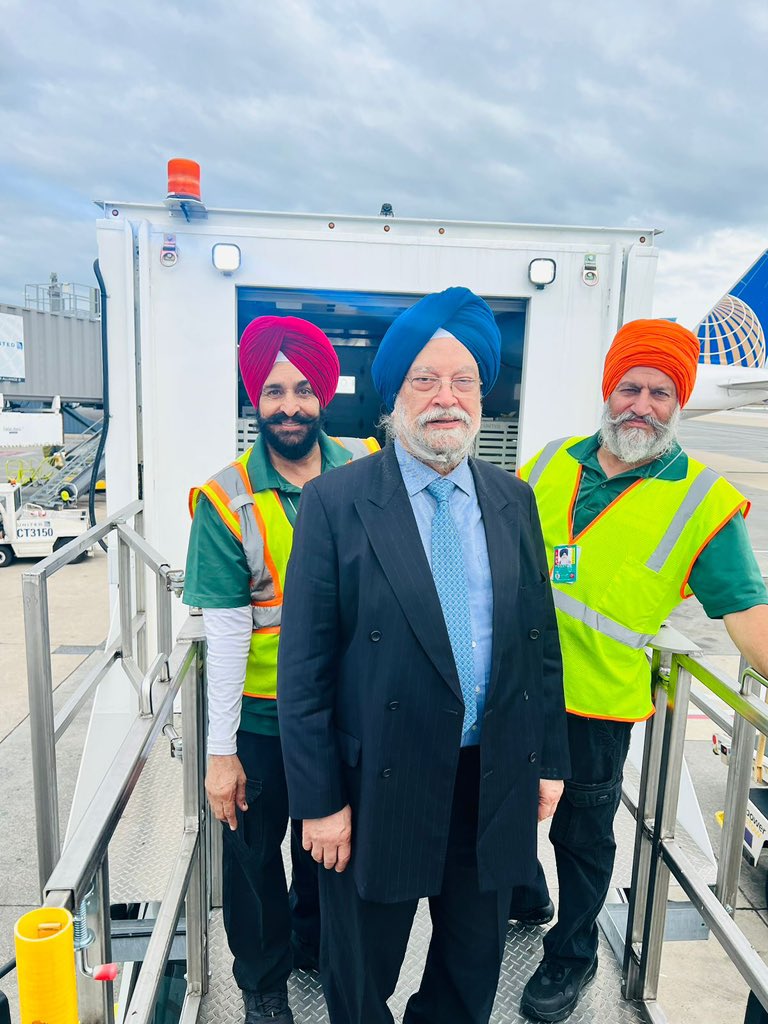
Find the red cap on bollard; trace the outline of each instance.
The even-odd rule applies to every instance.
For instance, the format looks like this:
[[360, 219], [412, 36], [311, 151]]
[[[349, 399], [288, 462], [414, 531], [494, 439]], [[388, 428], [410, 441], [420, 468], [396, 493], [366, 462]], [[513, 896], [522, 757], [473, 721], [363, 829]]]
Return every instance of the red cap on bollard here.
[[173, 158], [168, 161], [168, 198], [183, 198], [201, 201], [201, 187], [200, 183], [201, 175], [200, 165], [194, 160], [180, 158]]
[[110, 963], [108, 964], [101, 964], [94, 968], [93, 973], [93, 979], [96, 981], [103, 981], [101, 982], [113, 981], [116, 979], [118, 972], [118, 963]]

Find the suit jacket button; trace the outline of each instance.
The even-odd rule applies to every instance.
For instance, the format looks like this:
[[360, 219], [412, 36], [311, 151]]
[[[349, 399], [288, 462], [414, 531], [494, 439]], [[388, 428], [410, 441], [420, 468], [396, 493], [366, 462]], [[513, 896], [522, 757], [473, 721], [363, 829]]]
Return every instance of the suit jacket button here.
[[400, 705], [400, 701], [392, 701], [387, 705], [389, 710], [394, 710], [392, 711], [399, 709]]
[[532, 764], [536, 762], [537, 756], [535, 752], [531, 752], [528, 757], [528, 761]]
[[377, 642], [381, 639], [382, 635], [379, 630], [373, 630], [369, 635], [369, 639], [373, 642]]
[[529, 631], [528, 635], [531, 640], [537, 640], [540, 636], [540, 630], [534, 628]]
[[529, 696], [527, 690], [523, 691], [523, 697], [524, 701], [528, 701], [529, 700]]
[[384, 770], [383, 770], [381, 774], [382, 779], [383, 778], [388, 778], [392, 775], [392, 770], [388, 768]]

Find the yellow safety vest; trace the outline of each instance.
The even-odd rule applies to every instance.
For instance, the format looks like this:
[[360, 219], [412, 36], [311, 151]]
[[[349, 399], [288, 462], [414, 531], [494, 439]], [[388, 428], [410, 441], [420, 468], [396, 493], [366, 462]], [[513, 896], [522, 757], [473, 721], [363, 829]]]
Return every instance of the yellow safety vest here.
[[578, 535], [573, 534], [573, 517], [583, 467], [566, 449], [584, 439], [575, 437], [553, 441], [521, 469], [520, 476], [534, 488], [552, 574], [555, 546], [578, 545], [576, 582], [552, 584], [564, 665], [566, 710], [577, 715], [623, 721], [643, 721], [653, 714], [648, 660], [644, 650], [673, 609], [692, 593], [687, 583], [695, 561], [708, 542], [738, 511], [748, 514], [749, 502], [727, 481], [689, 456], [686, 477], [678, 481], [644, 478], [630, 485]]
[[[200, 494], [205, 495], [230, 531], [243, 546], [251, 577], [251, 604], [253, 615], [253, 628], [244, 686], [244, 696], [275, 700], [277, 684], [277, 659], [285, 577], [293, 540], [293, 529], [285, 513], [277, 491], [272, 489], [253, 493], [247, 467], [252, 451], [250, 447], [246, 452], [205, 484], [190, 491], [189, 506], [193, 516]], [[354, 460], [381, 449], [375, 438], [331, 438], [349, 451]]]

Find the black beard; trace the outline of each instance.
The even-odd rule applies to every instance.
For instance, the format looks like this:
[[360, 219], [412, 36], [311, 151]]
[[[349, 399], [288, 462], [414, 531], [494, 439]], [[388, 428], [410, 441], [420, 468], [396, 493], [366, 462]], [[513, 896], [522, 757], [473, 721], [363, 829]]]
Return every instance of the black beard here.
[[[256, 410], [256, 418], [259, 430], [269, 448], [273, 449], [278, 455], [289, 460], [296, 461], [300, 460], [307, 456], [317, 442], [321, 427], [321, 417], [307, 417], [300, 414], [290, 417], [280, 413], [264, 418]], [[305, 425], [309, 428], [304, 434], [293, 436], [281, 436], [272, 428], [288, 421]]]

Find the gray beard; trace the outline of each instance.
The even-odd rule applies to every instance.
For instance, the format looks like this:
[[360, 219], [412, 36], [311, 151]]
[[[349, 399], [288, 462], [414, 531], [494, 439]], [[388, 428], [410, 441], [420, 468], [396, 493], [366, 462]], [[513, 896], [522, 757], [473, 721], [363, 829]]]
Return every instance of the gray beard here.
[[625, 428], [620, 425], [630, 419], [637, 418], [631, 412], [623, 413], [616, 417], [610, 415], [607, 401], [604, 407], [599, 438], [602, 445], [617, 458], [629, 465], [636, 465], [665, 455], [676, 445], [681, 410], [678, 404], [666, 424], [650, 416], [644, 417], [645, 422], [653, 428], [652, 434], [640, 427]]
[[[420, 461], [437, 466], [455, 468], [473, 449], [478, 429], [473, 429], [470, 417], [458, 405], [446, 409], [440, 408], [423, 413], [412, 423], [408, 421], [398, 400], [396, 400], [393, 412], [383, 417], [379, 424], [385, 428], [389, 440], [398, 439], [411, 454]], [[435, 435], [429, 435], [425, 429], [426, 424], [435, 419], [443, 417], [448, 412], [451, 417], [462, 420], [464, 426]]]
[[643, 417], [646, 423], [653, 428], [653, 432], [649, 433], [641, 427], [623, 427], [622, 423], [639, 418], [630, 413], [623, 413], [619, 416], [610, 416], [606, 400], [600, 425], [600, 442], [612, 455], [631, 466], [659, 458], [671, 451], [677, 442], [677, 432], [680, 421], [680, 406], [676, 406], [675, 411], [666, 423], [649, 416]]

